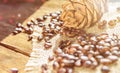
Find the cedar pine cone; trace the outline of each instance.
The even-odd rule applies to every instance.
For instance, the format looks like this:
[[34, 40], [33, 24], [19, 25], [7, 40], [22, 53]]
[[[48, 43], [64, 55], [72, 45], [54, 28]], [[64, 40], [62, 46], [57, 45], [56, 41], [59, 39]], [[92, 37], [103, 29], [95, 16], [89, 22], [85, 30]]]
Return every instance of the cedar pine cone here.
[[107, 11], [107, 2], [109, 1], [105, 0], [70, 0], [64, 4], [63, 7], [63, 11], [61, 15], [61, 20], [65, 21], [64, 22], [63, 26], [67, 27], [71, 27], [77, 29], [81, 29], [88, 28], [94, 25], [100, 20], [103, 14], [103, 13]]

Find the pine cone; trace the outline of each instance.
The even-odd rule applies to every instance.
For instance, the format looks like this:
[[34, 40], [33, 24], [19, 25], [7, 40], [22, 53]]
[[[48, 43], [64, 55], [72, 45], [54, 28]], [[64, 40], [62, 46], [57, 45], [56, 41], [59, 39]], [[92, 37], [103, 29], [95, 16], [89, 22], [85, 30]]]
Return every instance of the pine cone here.
[[63, 26], [68, 27], [72, 27], [77, 29], [81, 29], [88, 28], [94, 25], [100, 20], [104, 12], [106, 12], [107, 8], [107, 0], [70, 0], [64, 4], [63, 7], [63, 12], [61, 16], [61, 20], [65, 21], [64, 22]]

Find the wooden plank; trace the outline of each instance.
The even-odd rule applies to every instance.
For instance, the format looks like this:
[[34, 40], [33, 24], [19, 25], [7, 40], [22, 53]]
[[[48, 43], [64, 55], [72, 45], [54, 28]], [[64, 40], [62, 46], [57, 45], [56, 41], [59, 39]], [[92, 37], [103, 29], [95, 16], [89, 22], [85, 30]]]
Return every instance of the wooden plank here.
[[[22, 33], [19, 34], [14, 36], [11, 34], [1, 41], [1, 43], [9, 45], [17, 48], [22, 51], [28, 53], [26, 54], [30, 54], [32, 50], [32, 46], [30, 41], [29, 43], [27, 40], [28, 38], [26, 34]], [[23, 21], [23, 25], [26, 26], [26, 23], [32, 19], [30, 18], [36, 18], [40, 16], [42, 16], [51, 12], [56, 12], [54, 11], [60, 10], [61, 6], [60, 4], [62, 4], [64, 0], [59, 0], [61, 1], [57, 0], [59, 1], [58, 3], [56, 0], [52, 0], [47, 2], [43, 5], [43, 6], [39, 8], [36, 12], [27, 19], [26, 19], [24, 23]]]
[[30, 49], [32, 49], [32, 45], [30, 41], [29, 43], [27, 40], [28, 38], [26, 34], [22, 33], [19, 34], [14, 36], [11, 34], [7, 37], [1, 41], [1, 43], [6, 44], [8, 44], [5, 46], [9, 45], [14, 47], [17, 48], [17, 49], [22, 51], [29, 55], [30, 54], [32, 50]]
[[19, 73], [24, 73], [24, 67], [29, 57], [23, 55], [14, 51], [8, 49], [4, 47], [0, 46], [0, 72], [3, 73], [10, 73], [10, 69], [13, 68], [18, 68], [19, 69]]
[[[32, 46], [31, 42], [27, 41], [28, 37], [27, 34], [21, 33], [16, 35], [10, 34], [2, 40], [1, 41], [0, 43], [7, 44], [6, 46], [9, 45], [14, 47], [17, 48], [17, 49], [27, 53], [28, 54], [30, 54], [32, 50], [31, 51]], [[25, 26], [27, 24], [22, 24]], [[27, 22], [26, 20], [25, 22]]]
[[[3, 45], [8, 46], [9, 49], [9, 46], [15, 47], [16, 49], [17, 51], [17, 49], [22, 51], [26, 53], [27, 55], [31, 55], [30, 54], [32, 50], [32, 46], [31, 41], [27, 41], [28, 37], [28, 35], [23, 33], [21, 33], [16, 35], [10, 34], [2, 40], [1, 41], [0, 43], [5, 44]], [[27, 20], [27, 18], [26, 20], [23, 24], [25, 27]]]
[[0, 46], [2, 46], [8, 49], [22, 54], [29, 57], [30, 56], [29, 53], [27, 53], [15, 47], [4, 43], [0, 43]]

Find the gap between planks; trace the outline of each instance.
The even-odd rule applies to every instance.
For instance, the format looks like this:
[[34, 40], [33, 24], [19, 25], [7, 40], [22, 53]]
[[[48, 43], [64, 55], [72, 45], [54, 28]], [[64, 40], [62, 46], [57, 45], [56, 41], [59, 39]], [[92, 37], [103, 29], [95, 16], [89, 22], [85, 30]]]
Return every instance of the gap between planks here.
[[30, 54], [23, 51], [17, 48], [7, 44], [3, 43], [0, 42], [0, 46], [2, 46], [6, 48], [15, 52], [17, 52], [26, 56], [30, 57]]

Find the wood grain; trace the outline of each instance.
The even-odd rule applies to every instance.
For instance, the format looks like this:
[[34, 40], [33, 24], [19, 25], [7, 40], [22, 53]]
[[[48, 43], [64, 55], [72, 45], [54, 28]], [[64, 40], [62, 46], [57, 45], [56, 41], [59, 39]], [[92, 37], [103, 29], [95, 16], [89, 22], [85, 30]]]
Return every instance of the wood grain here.
[[[26, 34], [22, 33], [19, 34], [14, 36], [11, 34], [1, 41], [1, 43], [9, 45], [14, 47], [22, 51], [28, 53], [26, 54], [30, 54], [32, 50], [32, 42], [28, 42], [27, 40], [28, 38]], [[32, 18], [36, 18], [42, 16], [46, 14], [60, 10], [61, 10], [61, 4], [62, 4], [64, 0], [59, 0], [61, 1], [57, 0], [59, 1], [53, 0], [47, 2], [41, 7], [33, 14], [23, 22], [23, 25], [26, 26], [26, 23], [32, 19]]]
[[[27, 39], [28, 39], [26, 34], [22, 33], [14, 36], [11, 34], [1, 41], [0, 43], [5, 44], [2, 46], [6, 46], [4, 47], [0, 46], [1, 51], [0, 52], [0, 72], [3, 73], [9, 73], [9, 69], [13, 67], [15, 67], [19, 68], [20, 72], [18, 73], [24, 73], [24, 67], [27, 62], [29, 58], [28, 56], [29, 56], [32, 51], [32, 42], [28, 42]], [[35, 12], [35, 13], [25, 20], [25, 22], [23, 22], [23, 25], [26, 26], [26, 23], [32, 19], [30, 18], [35, 18], [40, 17], [46, 14], [57, 11], [57, 10], [61, 10], [61, 4], [64, 3], [64, 0], [51, 0], [47, 2]], [[97, 30], [100, 31], [97, 28], [97, 27], [95, 28], [97, 29], [96, 32]], [[14, 47], [12, 48], [10, 50], [10, 47]], [[25, 55], [26, 53], [27, 55], [27, 56]]]
[[0, 46], [0, 72], [3, 73], [10, 73], [10, 69], [13, 68], [18, 68], [19, 69], [19, 73], [24, 73], [24, 66], [26, 63], [29, 57], [25, 56], [22, 54], [15, 52], [4, 47]]
[[14, 47], [17, 48], [17, 49], [27, 53], [29, 55], [31, 52], [32, 47], [32, 43], [27, 41], [28, 38], [26, 34], [22, 33], [19, 34], [14, 36], [12, 34], [7, 37], [1, 41], [1, 43], [9, 45]]

